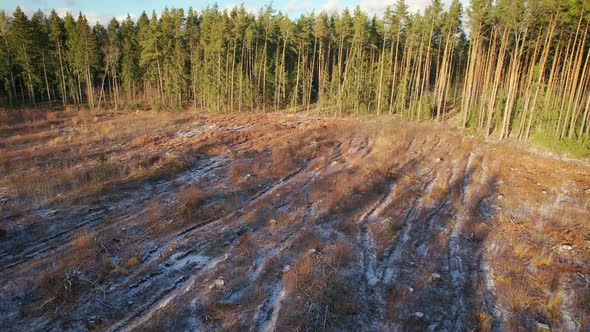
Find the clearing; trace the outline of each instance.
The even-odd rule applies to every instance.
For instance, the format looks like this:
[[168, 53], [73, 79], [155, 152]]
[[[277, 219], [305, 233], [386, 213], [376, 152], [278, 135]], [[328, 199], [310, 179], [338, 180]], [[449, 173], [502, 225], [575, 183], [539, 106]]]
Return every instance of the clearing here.
[[290, 114], [217, 115], [193, 113], [115, 112], [52, 112], [42, 116], [30, 110], [29, 120], [0, 128], [0, 329], [4, 331], [53, 330], [256, 330], [431, 330], [435, 331], [541, 329], [576, 331], [590, 329], [590, 167], [579, 162], [565, 161], [529, 152], [509, 143], [486, 143], [433, 124], [412, 124], [394, 119], [337, 119]]

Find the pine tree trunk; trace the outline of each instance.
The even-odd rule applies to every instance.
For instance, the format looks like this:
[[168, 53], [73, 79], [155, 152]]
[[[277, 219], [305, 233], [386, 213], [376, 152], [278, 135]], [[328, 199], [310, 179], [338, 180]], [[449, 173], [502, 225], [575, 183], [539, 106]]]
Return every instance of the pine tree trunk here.
[[46, 68], [45, 57], [43, 53], [42, 55], [42, 60], [43, 68], [44, 78], [46, 89], [49, 105], [50, 109], [52, 106], [52, 101], [49, 84], [47, 74]]

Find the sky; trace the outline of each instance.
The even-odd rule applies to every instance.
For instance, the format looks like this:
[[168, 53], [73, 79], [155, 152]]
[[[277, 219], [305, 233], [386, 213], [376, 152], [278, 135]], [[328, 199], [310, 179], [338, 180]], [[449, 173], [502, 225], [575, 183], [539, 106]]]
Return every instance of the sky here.
[[[134, 19], [144, 10], [149, 13], [154, 9], [158, 14], [167, 6], [171, 8], [190, 8], [201, 9], [216, 2], [221, 9], [234, 7], [243, 3], [247, 10], [254, 12], [266, 4], [271, 3], [274, 9], [282, 11], [292, 17], [296, 17], [306, 12], [324, 10], [330, 12], [339, 11], [347, 7], [353, 7], [358, 5], [366, 12], [380, 16], [388, 5], [393, 5], [397, 0], [276, 0], [272, 1], [230, 0], [205, 1], [201, 0], [169, 0], [165, 1], [149, 0], [100, 0], [96, 1], [88, 0], [1, 0], [0, 9], [11, 14], [18, 5], [29, 16], [39, 9], [48, 14], [53, 7], [61, 17], [68, 11], [75, 14], [80, 11], [85, 14], [91, 24], [98, 22], [105, 24], [113, 17], [121, 19], [129, 15]], [[423, 10], [432, 0], [405, 0], [411, 11]], [[465, 7], [469, 0], [461, 0]], [[452, 0], [442, 0], [446, 5]]]

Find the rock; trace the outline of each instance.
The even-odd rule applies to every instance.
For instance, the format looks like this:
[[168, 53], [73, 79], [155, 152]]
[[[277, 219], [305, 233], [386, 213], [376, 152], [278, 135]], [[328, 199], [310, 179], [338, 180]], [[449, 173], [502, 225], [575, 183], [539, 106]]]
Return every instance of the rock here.
[[435, 282], [439, 282], [442, 281], [442, 278], [440, 274], [436, 273], [432, 273], [431, 278], [431, 280]]
[[59, 211], [55, 210], [50, 210], [48, 211], [47, 211], [46, 215], [49, 217], [55, 216], [55, 215], [59, 214]]
[[414, 316], [417, 318], [421, 319], [425, 317], [424, 313], [420, 312], [416, 312], [415, 311]]
[[564, 244], [560, 246], [560, 249], [563, 250], [569, 251], [573, 250], [573, 246], [569, 244]]
[[382, 223], [384, 224], [387, 223], [393, 223], [394, 221], [392, 218], [388, 217], [388, 218], [383, 219]]
[[277, 221], [275, 219], [271, 219], [269, 222], [269, 225], [274, 227], [275, 225], [276, 227]]
[[211, 288], [223, 288], [225, 284], [223, 277], [220, 277], [215, 280], [213, 286], [212, 284]]
[[291, 270], [291, 266], [289, 265], [285, 265], [282, 270], [283, 272], [287, 272]]
[[314, 248], [310, 249], [309, 249], [308, 253], [311, 254], [316, 254], [317, 252], [318, 251]]
[[437, 158], [437, 162], [442, 162], [444, 160], [441, 156], [441, 158]]
[[536, 327], [537, 327], [537, 331], [541, 332], [550, 331], [551, 331], [551, 329], [548, 324], [537, 322]]
[[88, 325], [93, 326], [100, 323], [101, 322], [101, 318], [95, 315], [88, 317], [87, 323]]
[[587, 188], [586, 190], [585, 188], [585, 192], [584, 190], [585, 194], [590, 194], [590, 188]]
[[409, 293], [413, 293], [414, 292], [414, 288], [410, 287], [408, 287], [408, 291]]
[[498, 200], [502, 200], [504, 197], [504, 195], [503, 194], [499, 194], [497, 197]]
[[543, 195], [546, 195], [548, 192], [548, 190], [546, 189], [544, 189], [541, 191]]
[[530, 263], [532, 264], [525, 265], [527, 266], [525, 267], [528, 272], [534, 275], [535, 274], [539, 271], [538, 270], [534, 265], [534, 264]]

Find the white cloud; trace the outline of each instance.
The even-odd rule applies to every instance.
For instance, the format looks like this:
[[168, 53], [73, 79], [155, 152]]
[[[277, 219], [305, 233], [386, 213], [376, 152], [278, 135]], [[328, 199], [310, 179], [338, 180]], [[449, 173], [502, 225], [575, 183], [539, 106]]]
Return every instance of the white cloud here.
[[138, 21], [136, 20], [140, 17], [134, 13], [127, 13], [129, 14], [119, 15], [115, 17], [119, 22], [121, 22], [127, 19], [127, 15], [128, 16], [130, 17], [132, 21]]
[[[359, 4], [361, 8], [370, 15], [377, 15], [379, 18], [383, 15], [388, 5], [394, 7], [396, 0], [361, 0]], [[425, 8], [432, 3], [432, 0], [414, 0], [410, 1], [407, 1], [408, 9], [410, 13], [414, 13], [418, 11], [424, 12]], [[447, 7], [451, 0], [443, 0], [443, 4]]]
[[[20, 6], [21, 9], [26, 16], [30, 18], [32, 16], [35, 11], [25, 6]], [[6, 13], [8, 15], [13, 15], [13, 14], [16, 9], [16, 7], [11, 10], [7, 10]]]
[[340, 1], [341, 0], [328, 0], [327, 2], [320, 6], [320, 10], [325, 11], [329, 13], [338, 12], [342, 10], [343, 9], [341, 4]]
[[[393, 0], [362, 0], [359, 4], [360, 8], [364, 11], [371, 16], [376, 15], [381, 18], [387, 6], [392, 5], [396, 2]], [[416, 1], [410, 1], [413, 3]]]
[[[86, 11], [82, 11], [82, 14], [87, 17], [88, 22], [91, 27], [93, 26], [98, 22], [106, 27], [113, 16], [102, 15], [95, 12]], [[76, 19], [81, 10], [69, 8], [56, 8], [48, 9], [40, 9], [45, 15], [49, 16], [52, 9], [62, 18], [69, 12]], [[33, 10], [25, 6], [21, 6], [21, 10], [30, 18], [37, 10]], [[114, 16], [120, 23], [127, 18], [127, 14], [120, 15]], [[135, 21], [139, 17], [133, 13], [129, 13], [130, 17]], [[6, 12], [9, 15], [13, 15], [14, 9]]]
[[[106, 26], [112, 17], [99, 14], [93, 12], [83, 11], [82, 13], [86, 18], [90, 26], [94, 26], [98, 22], [103, 25]], [[53, 8], [59, 16], [63, 18], [68, 12], [71, 13], [76, 19], [81, 10], [77, 10], [69, 8]]]
[[[256, 14], [261, 9], [259, 8], [248, 6], [244, 6], [246, 12], [253, 14]], [[225, 10], [226, 8], [228, 11], [234, 8], [238, 8], [242, 5], [233, 4], [233, 3], [225, 6]], [[198, 11], [200, 11], [205, 8], [203, 6], [203, 8]]]
[[[387, 6], [394, 6], [397, 0], [360, 0], [358, 3], [361, 9], [370, 15], [377, 15], [379, 18], [383, 15]], [[331, 13], [334, 12], [341, 12], [346, 6], [350, 10], [354, 9], [355, 5], [343, 6], [339, 0], [328, 0], [320, 6], [320, 9]], [[414, 13], [418, 11], [424, 12], [425, 8], [432, 3], [432, 0], [412, 0], [405, 3], [408, 5], [409, 12]], [[452, 0], [443, 0], [443, 4], [447, 9]], [[468, 5], [469, 0], [460, 0], [464, 7]]]
[[305, 12], [309, 11], [313, 9], [313, 5], [311, 1], [290, 0], [285, 9], [286, 13], [289, 14], [300, 12]]

